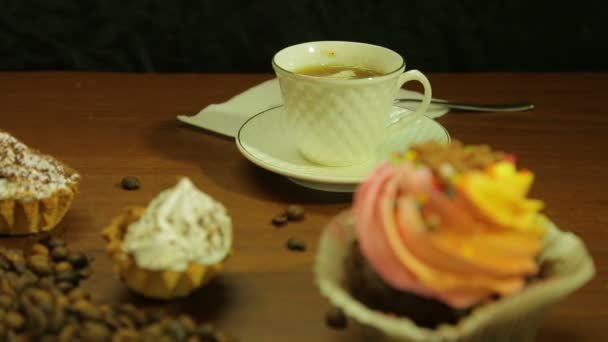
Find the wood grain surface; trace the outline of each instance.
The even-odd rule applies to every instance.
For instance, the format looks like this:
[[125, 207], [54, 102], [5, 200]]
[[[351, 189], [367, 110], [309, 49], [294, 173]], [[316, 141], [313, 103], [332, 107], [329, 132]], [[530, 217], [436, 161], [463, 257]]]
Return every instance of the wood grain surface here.
[[[199, 319], [210, 321], [244, 341], [360, 341], [360, 331], [353, 327], [340, 332], [326, 327], [323, 316], [329, 306], [314, 285], [312, 267], [320, 231], [332, 216], [349, 206], [351, 195], [319, 192], [297, 186], [283, 177], [258, 168], [240, 155], [232, 139], [179, 123], [175, 116], [194, 113], [209, 104], [220, 102], [272, 76], [248, 74], [149, 74], [65, 73], [46, 72], [42, 73], [0, 73], [0, 128], [7, 130], [29, 145], [57, 157], [78, 170], [84, 178], [72, 208], [53, 233], [68, 241], [71, 247], [94, 255], [93, 275], [85, 284], [97, 301], [109, 302], [130, 301], [143, 306], [166, 307], [173, 311], [190, 313]], [[597, 274], [592, 281], [553, 309], [540, 330], [538, 341], [605, 341], [608, 318], [608, 180], [608, 108], [605, 101], [608, 94], [608, 74], [488, 74], [430, 74], [434, 96], [451, 100], [490, 103], [524, 99], [532, 101], [537, 109], [523, 113], [450, 113], [439, 119], [453, 137], [468, 143], [487, 143], [517, 155], [521, 165], [532, 169], [537, 176], [532, 195], [545, 201], [547, 215], [563, 230], [572, 231], [582, 237], [595, 260]], [[160, 191], [173, 185], [179, 176], [188, 176], [203, 190], [225, 204], [234, 220], [235, 240], [234, 253], [220, 277], [187, 299], [163, 303], [142, 299], [130, 293], [117, 278], [105, 253], [100, 231], [126, 205], [144, 205]], [[302, 204], [306, 210], [306, 220], [277, 229], [270, 224], [270, 219], [289, 204]], [[307, 252], [297, 253], [286, 250], [283, 243], [290, 237], [302, 238], [309, 246]], [[126, 174], [140, 177], [142, 187], [136, 191], [123, 191], [118, 184]], [[36, 237], [0, 237], [0, 245], [25, 248]]]

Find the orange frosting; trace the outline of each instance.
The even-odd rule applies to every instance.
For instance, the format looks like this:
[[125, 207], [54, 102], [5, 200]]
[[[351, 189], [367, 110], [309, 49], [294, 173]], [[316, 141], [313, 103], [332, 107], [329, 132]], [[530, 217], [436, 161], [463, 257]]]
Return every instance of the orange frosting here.
[[454, 307], [460, 308], [472, 306], [496, 294], [506, 296], [522, 290], [526, 277], [539, 271], [535, 259], [541, 249], [544, 232], [538, 211], [542, 208], [542, 202], [526, 198], [534, 176], [528, 171], [518, 171], [511, 161], [500, 161], [483, 170], [471, 170], [461, 173], [450, 173], [440, 179], [427, 167], [410, 162], [386, 163], [379, 167], [360, 187], [355, 195], [354, 206], [357, 234], [362, 253], [382, 278], [390, 285], [398, 289], [414, 292], [422, 296], [438, 299]]

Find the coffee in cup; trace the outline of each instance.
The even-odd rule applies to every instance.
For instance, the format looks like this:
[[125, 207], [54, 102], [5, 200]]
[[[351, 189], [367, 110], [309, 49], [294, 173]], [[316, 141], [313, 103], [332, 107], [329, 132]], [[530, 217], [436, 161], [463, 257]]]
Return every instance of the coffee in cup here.
[[[421, 72], [415, 70], [405, 71], [405, 60], [397, 53], [387, 48], [363, 43], [339, 41], [320, 41], [300, 44], [288, 47], [275, 54], [272, 64], [279, 81], [285, 108], [284, 129], [292, 131], [299, 151], [305, 158], [314, 163], [327, 166], [347, 166], [365, 162], [374, 156], [378, 146], [393, 131], [401, 129], [425, 113], [429, 107], [432, 89], [428, 80]], [[419, 81], [425, 90], [422, 102], [414, 112], [398, 118], [389, 124], [388, 117], [393, 107], [393, 102], [399, 89], [408, 81]]]

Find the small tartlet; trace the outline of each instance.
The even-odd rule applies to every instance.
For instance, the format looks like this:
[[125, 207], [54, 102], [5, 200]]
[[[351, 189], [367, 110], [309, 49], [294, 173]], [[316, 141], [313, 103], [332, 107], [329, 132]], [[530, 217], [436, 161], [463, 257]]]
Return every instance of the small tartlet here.
[[[148, 207], [127, 207], [103, 229], [102, 235], [107, 241], [106, 252], [114, 263], [114, 270], [124, 282], [132, 291], [149, 298], [165, 300], [176, 298], [185, 297], [201, 287], [217, 274], [222, 269], [225, 262], [231, 253], [231, 227], [226, 237], [227, 241], [224, 245], [227, 249], [221, 257], [206, 263], [199, 262], [195, 260], [188, 260], [186, 265], [178, 270], [169, 268], [153, 269], [138, 262], [136, 255], [125, 247], [125, 239], [132, 226], [140, 222], [153, 205], [154, 199]], [[157, 252], [171, 252], [172, 247], [168, 245], [161, 250]]]
[[23, 235], [37, 233], [51, 230], [60, 222], [70, 208], [77, 192], [80, 175], [73, 169], [52, 156], [44, 154], [27, 146], [8, 133], [0, 130], [0, 234], [7, 235]]
[[147, 270], [137, 265], [133, 256], [122, 251], [123, 240], [129, 225], [137, 221], [144, 212], [145, 207], [131, 207], [125, 209], [123, 213], [116, 217], [112, 221], [102, 232], [107, 241], [106, 251], [114, 262], [114, 269], [130, 289], [147, 297], [159, 299], [167, 299], [185, 297], [201, 286], [221, 270], [223, 266], [223, 262], [208, 266], [192, 262], [185, 271], [177, 272], [168, 270], [160, 271]]

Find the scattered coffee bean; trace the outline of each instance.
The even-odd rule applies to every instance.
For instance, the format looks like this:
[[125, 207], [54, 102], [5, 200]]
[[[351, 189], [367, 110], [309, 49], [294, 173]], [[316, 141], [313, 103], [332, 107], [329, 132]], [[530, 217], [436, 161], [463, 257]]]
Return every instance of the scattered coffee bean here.
[[85, 321], [81, 326], [78, 333], [82, 341], [104, 341], [108, 340], [111, 335], [111, 332], [108, 327], [101, 323], [93, 321]]
[[66, 261], [63, 261], [56, 264], [55, 265], [55, 272], [59, 274], [59, 273], [63, 273], [74, 270], [72, 264]]
[[141, 339], [140, 334], [138, 331], [131, 329], [118, 329], [114, 334], [112, 338], [112, 341], [119, 342], [131, 342], [140, 341]]
[[28, 304], [35, 305], [39, 307], [46, 312], [51, 312], [53, 305], [53, 298], [51, 294], [47, 291], [40, 289], [32, 288], [26, 290], [22, 295], [23, 300], [26, 300]]
[[198, 337], [204, 342], [216, 342], [218, 341], [215, 335], [213, 327], [205, 324], [198, 327], [195, 332]]
[[52, 249], [50, 254], [52, 259], [57, 262], [58, 261], [68, 260], [67, 259], [69, 253], [68, 249], [64, 246], [57, 246]]
[[79, 287], [71, 290], [67, 295], [69, 301], [74, 302], [78, 301], [79, 300], [89, 300], [90, 298], [90, 294], [85, 290]]
[[287, 215], [285, 214], [279, 214], [272, 219], [272, 224], [277, 227], [283, 226], [287, 224], [288, 220]]
[[298, 205], [292, 205], [288, 206], [285, 213], [289, 221], [299, 221], [303, 219], [305, 214], [304, 209], [302, 206]]
[[88, 265], [89, 261], [85, 254], [84, 254], [80, 252], [70, 252], [67, 257], [67, 260], [72, 264], [74, 268], [82, 268]]
[[39, 254], [35, 254], [30, 256], [28, 260], [29, 266], [31, 270], [40, 276], [44, 276], [49, 275], [53, 273], [53, 267], [50, 260], [49, 260], [48, 256]]
[[61, 246], [65, 246], [65, 241], [59, 238], [52, 236], [49, 235], [47, 238], [41, 241], [44, 244], [48, 247], [51, 248], [53, 248]]
[[74, 286], [71, 282], [65, 281], [61, 281], [56, 284], [57, 288], [64, 293], [66, 293], [73, 289], [74, 287]]
[[196, 328], [196, 324], [194, 320], [189, 316], [185, 315], [179, 315], [178, 319], [188, 334], [192, 334]]
[[[13, 298], [8, 295], [4, 294], [0, 294], [0, 309], [8, 309], [12, 306], [13, 302]], [[0, 320], [1, 322], [1, 318]]]
[[327, 325], [333, 328], [338, 329], [343, 329], [347, 327], [347, 319], [344, 313], [341, 309], [337, 308], [332, 308], [326, 312], [325, 319]]
[[80, 279], [80, 276], [77, 272], [73, 271], [68, 271], [56, 275], [55, 279], [60, 282], [68, 282], [73, 284], [71, 285], [77, 285]]
[[181, 341], [185, 340], [187, 336], [187, 334], [186, 330], [178, 319], [169, 324], [168, 329], [170, 333], [176, 340]]
[[133, 319], [127, 315], [123, 314], [116, 314], [117, 316], [116, 318], [119, 326], [125, 328], [132, 329], [136, 329], [137, 327]]
[[78, 273], [80, 277], [80, 278], [85, 279], [91, 276], [91, 270], [89, 268], [85, 268], [80, 270], [79, 269]]
[[102, 315], [100, 310], [93, 304], [89, 301], [85, 299], [80, 299], [73, 303], [70, 310], [71, 310], [79, 315], [84, 319], [97, 320], [101, 319]]
[[19, 330], [24, 326], [25, 320], [23, 316], [18, 312], [14, 311], [10, 311], [5, 314], [4, 321], [5, 323], [10, 329], [15, 330]]
[[31, 253], [34, 254], [46, 255], [47, 257], [49, 254], [49, 249], [45, 246], [43, 244], [37, 243], [38, 244], [34, 244], [31, 248]]
[[123, 189], [128, 190], [135, 190], [139, 188], [140, 187], [140, 183], [138, 178], [131, 176], [125, 176], [121, 181], [121, 185]]
[[286, 243], [286, 247], [290, 250], [295, 251], [304, 251], [306, 250], [306, 246], [305, 242], [299, 239], [295, 238], [289, 238]]
[[76, 336], [79, 329], [79, 326], [75, 323], [70, 323], [72, 324], [65, 325], [61, 330], [59, 334], [58, 340], [61, 342], [68, 342], [72, 341], [77, 340]]

